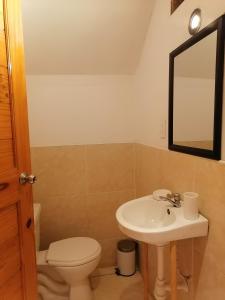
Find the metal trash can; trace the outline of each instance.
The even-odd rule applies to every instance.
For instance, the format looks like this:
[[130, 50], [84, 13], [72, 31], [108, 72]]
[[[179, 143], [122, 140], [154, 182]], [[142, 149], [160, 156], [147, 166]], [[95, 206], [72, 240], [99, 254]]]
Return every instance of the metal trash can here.
[[134, 241], [127, 239], [126, 239], [118, 242], [117, 247], [117, 273], [118, 275], [127, 276], [131, 276], [135, 274], [136, 270], [136, 244]]

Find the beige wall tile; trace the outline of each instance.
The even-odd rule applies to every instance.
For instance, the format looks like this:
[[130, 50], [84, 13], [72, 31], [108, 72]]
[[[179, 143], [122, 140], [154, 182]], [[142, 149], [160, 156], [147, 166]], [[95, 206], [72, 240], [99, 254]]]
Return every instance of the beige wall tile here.
[[196, 158], [192, 156], [179, 153], [170, 151], [163, 151], [157, 150], [161, 152], [160, 158], [161, 166], [161, 178], [160, 182], [162, 187], [170, 189], [174, 192], [178, 192], [183, 193], [181, 192], [191, 191], [195, 190], [195, 182], [196, 162]]
[[225, 245], [224, 236], [225, 232], [224, 228], [220, 226], [217, 222], [211, 222], [211, 224], [209, 230], [209, 235], [207, 238], [195, 239], [194, 244], [194, 250], [200, 254], [205, 256], [209, 258], [212, 261], [214, 261], [214, 268], [219, 270], [225, 274], [225, 259], [224, 261]]
[[102, 256], [100, 264], [100, 267], [115, 266], [116, 266], [116, 254], [117, 244], [120, 239], [120, 238], [118, 239], [108, 239], [100, 240], [100, 243], [102, 247]]
[[192, 275], [193, 273], [193, 239], [187, 239], [185, 240], [181, 240], [177, 242], [177, 251], [179, 266], [180, 272], [186, 277], [188, 277]]
[[66, 146], [64, 147], [50, 147], [32, 148], [32, 168], [38, 179], [38, 180], [34, 187], [34, 193], [36, 201], [41, 201], [41, 198], [45, 198], [47, 194], [48, 195], [83, 195], [85, 192], [85, 175], [84, 152], [84, 146]]
[[225, 166], [213, 161], [204, 159], [199, 159], [197, 165], [196, 191], [200, 194], [200, 208], [203, 214], [204, 214], [208, 217], [210, 221], [215, 222], [213, 221], [219, 222], [221, 226], [225, 227], [225, 221], [224, 223], [225, 217]]
[[[179, 267], [182, 273], [193, 277], [189, 295], [179, 292], [178, 296], [180, 300], [191, 299], [201, 300], [216, 299], [220, 300], [225, 299], [225, 262], [224, 258], [225, 248], [224, 236], [225, 230], [225, 166], [214, 161], [174, 152], [155, 149], [142, 145], [136, 145], [137, 162], [136, 171], [136, 185], [137, 195], [141, 195], [149, 193], [158, 188], [168, 188], [176, 192], [194, 191], [198, 192], [200, 196], [200, 211], [210, 220], [210, 228], [208, 237], [194, 239], [192, 244], [191, 240], [180, 241], [178, 244], [178, 253]], [[150, 169], [151, 164], [160, 171], [160, 176], [157, 177]], [[155, 270], [154, 254], [150, 264], [151, 270]], [[155, 285], [151, 281], [151, 288]]]
[[195, 287], [194, 300], [210, 300], [214, 299], [219, 300], [224, 300], [225, 296], [225, 274], [223, 273], [214, 265], [215, 259], [211, 260], [211, 257], [205, 256], [201, 253], [194, 251], [194, 285]]
[[[35, 187], [34, 194], [34, 201], [42, 203], [41, 224], [41, 239], [42, 249], [46, 249], [51, 241], [57, 240], [73, 236], [89, 236], [97, 239], [101, 244], [103, 249], [101, 266], [110, 266], [116, 264], [116, 246], [119, 239], [123, 237], [116, 224], [115, 211], [119, 205], [136, 197], [152, 193], [156, 188], [168, 188], [174, 191], [182, 192], [187, 191], [197, 191], [200, 195], [200, 211], [210, 220], [210, 229], [208, 238], [198, 238], [193, 240], [193, 248], [191, 240], [182, 241], [178, 243], [178, 250], [179, 266], [183, 274], [187, 275], [191, 272], [193, 276], [194, 296], [186, 295], [181, 292], [178, 300], [194, 299], [199, 300], [224, 299], [225, 291], [225, 264], [224, 260], [225, 246], [224, 238], [225, 226], [225, 167], [213, 161], [174, 152], [161, 150], [141, 145], [125, 144], [109, 145], [74, 146], [60, 147], [38, 148], [32, 149], [33, 170], [39, 180]], [[153, 288], [156, 268], [154, 247], [150, 247], [151, 286]], [[166, 273], [168, 278], [169, 265], [167, 261]], [[194, 262], [192, 270], [192, 258]]]
[[86, 154], [87, 176], [88, 193], [108, 192], [115, 191], [120, 191], [132, 189], [134, 188], [134, 144], [107, 144], [105, 145], [92, 145], [86, 146]]
[[88, 228], [87, 205], [86, 196], [79, 197], [71, 195], [65, 196], [46, 196], [44, 200], [40, 202], [42, 206], [41, 215], [41, 249], [47, 249], [50, 243], [54, 241], [66, 238], [77, 236], [87, 236]]
[[225, 166], [221, 165], [216, 162], [208, 160], [200, 159], [198, 163], [197, 173], [196, 190], [200, 195], [200, 209], [203, 214], [209, 219], [210, 225], [209, 231], [209, 235], [207, 239], [195, 239], [195, 250], [209, 257], [211, 261], [214, 261], [214, 268], [216, 268], [225, 274], [225, 262], [224, 258], [225, 248], [225, 242], [224, 238], [225, 228]]
[[103, 244], [103, 255], [102, 259], [104, 266], [108, 266], [115, 265], [116, 249], [116, 244], [119, 239], [124, 237], [119, 230], [115, 217], [115, 212], [119, 205], [136, 197], [134, 174], [135, 167], [134, 144], [111, 144], [109, 145], [77, 146], [47, 147], [32, 149], [32, 160], [33, 172], [38, 176], [38, 181], [34, 188], [34, 202], [40, 202], [42, 206], [41, 219], [41, 248], [46, 250], [52, 241], [75, 236], [88, 236], [95, 238]]
[[142, 145], [137, 144], [135, 145], [136, 151], [136, 192], [138, 197], [139, 197], [150, 194], [156, 189], [161, 187], [160, 185], [161, 167], [160, 160], [160, 156], [161, 154], [159, 150]]
[[117, 209], [122, 203], [126, 202], [135, 198], [135, 190], [128, 190], [128, 191], [104, 193], [91, 194], [87, 196], [88, 218], [89, 226], [88, 235], [97, 239], [110, 239], [123, 236], [118, 227], [115, 215]]

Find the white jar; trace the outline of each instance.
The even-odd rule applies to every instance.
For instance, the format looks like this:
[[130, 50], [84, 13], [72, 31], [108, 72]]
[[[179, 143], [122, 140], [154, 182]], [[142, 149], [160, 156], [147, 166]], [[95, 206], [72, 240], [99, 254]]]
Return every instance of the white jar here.
[[186, 192], [183, 194], [184, 206], [183, 204], [184, 217], [185, 219], [192, 220], [198, 219], [199, 215], [198, 210], [198, 202], [199, 194], [192, 192]]

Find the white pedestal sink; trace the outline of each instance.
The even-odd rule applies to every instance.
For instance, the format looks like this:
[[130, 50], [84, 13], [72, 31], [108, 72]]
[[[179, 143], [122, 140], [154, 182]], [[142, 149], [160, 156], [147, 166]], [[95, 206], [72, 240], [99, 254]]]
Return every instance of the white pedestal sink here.
[[197, 220], [188, 220], [184, 218], [183, 207], [178, 208], [174, 207], [168, 202], [155, 200], [152, 195], [136, 199], [128, 202], [119, 207], [116, 213], [116, 218], [118, 222], [120, 230], [127, 236], [136, 240], [157, 246], [158, 258], [158, 274], [157, 276], [154, 294], [157, 300], [164, 300], [166, 297], [166, 291], [163, 268], [163, 246], [164, 246], [173, 241], [203, 236], [206, 236], [208, 232], [208, 220], [200, 214]]
[[116, 215], [120, 230], [128, 236], [139, 241], [159, 246], [168, 243], [172, 241], [203, 236], [206, 236], [208, 232], [208, 220], [200, 214], [198, 219], [194, 220], [186, 220], [183, 215], [183, 207], [178, 208], [174, 207], [168, 202], [155, 200], [152, 195], [129, 201], [118, 208]]

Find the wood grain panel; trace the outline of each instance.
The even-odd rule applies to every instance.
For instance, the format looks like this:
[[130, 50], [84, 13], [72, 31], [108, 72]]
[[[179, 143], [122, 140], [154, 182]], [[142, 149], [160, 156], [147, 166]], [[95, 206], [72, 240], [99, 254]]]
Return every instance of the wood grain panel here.
[[1, 210], [0, 211], [0, 286], [2, 286], [20, 270], [21, 263], [20, 252], [20, 248], [18, 228], [17, 205], [13, 205]]
[[9, 85], [8, 72], [8, 68], [5, 66], [1, 66], [0, 64], [0, 103], [8, 103], [10, 101], [9, 96]]
[[[3, 209], [4, 207], [9, 206], [18, 202], [18, 189], [19, 191], [18, 182], [18, 177], [19, 177], [18, 173], [16, 169], [13, 170], [4, 175], [1, 174], [0, 177], [0, 186], [5, 183], [7, 184], [7, 187], [5, 189], [1, 190], [0, 191], [0, 209]], [[1, 223], [0, 221], [0, 225], [1, 227]], [[1, 238], [1, 234], [0, 236]]]
[[[9, 280], [5, 286], [1, 288], [0, 289], [0, 300], [23, 300], [22, 289], [22, 283], [21, 272], [17, 272], [17, 274]], [[34, 300], [36, 299], [31, 299]]]
[[[10, 183], [5, 190], [0, 190], [0, 205], [2, 208], [0, 211], [0, 228], [3, 227], [0, 233], [0, 252], [3, 253], [5, 248], [11, 249], [6, 255], [0, 257], [0, 261], [5, 262], [1, 269], [3, 279], [5, 283], [0, 289], [0, 300], [33, 300], [37, 298], [37, 287], [35, 257], [35, 251], [33, 223], [29, 228], [26, 225], [28, 219], [33, 219], [32, 193], [31, 186], [27, 185], [19, 185], [19, 174], [23, 172], [31, 173], [30, 153], [27, 111], [26, 93], [23, 44], [21, 9], [21, 0], [0, 0], [0, 11], [4, 8], [3, 16], [0, 12], [0, 22], [5, 23], [5, 31], [2, 30], [0, 25], [0, 134], [0, 140], [7, 140], [12, 141], [13, 136], [14, 147], [15, 151], [13, 153], [16, 164], [9, 170], [5, 171], [0, 169], [0, 188], [2, 182]], [[10, 147], [4, 145], [1, 151], [2, 155], [6, 155], [7, 150], [10, 158]], [[8, 53], [9, 68], [7, 70], [6, 49]], [[14, 258], [9, 258], [14, 251]], [[8, 237], [14, 235], [13, 240]], [[9, 123], [9, 117], [13, 119]], [[19, 239], [19, 250], [18, 247], [18, 237]], [[17, 272], [16, 277], [12, 276]], [[11, 205], [12, 200], [15, 204]], [[7, 274], [5, 270], [9, 270]]]
[[19, 237], [17, 236], [16, 238], [14, 237], [1, 243], [0, 248], [0, 286], [2, 286], [17, 273], [20, 269], [21, 264], [20, 251]]
[[[31, 173], [30, 148], [29, 139], [27, 103], [25, 77], [24, 54], [23, 37], [21, 11], [21, 0], [4, 0], [5, 14], [4, 13], [5, 22], [5, 27], [6, 37], [10, 59], [10, 63], [12, 67], [9, 78], [12, 86], [11, 92], [14, 100], [12, 108], [13, 116], [13, 125], [15, 140], [15, 149], [16, 147], [15, 157], [17, 168], [19, 174], [25, 171], [29, 174]], [[22, 271], [24, 299], [33, 300], [37, 298], [37, 283], [35, 259], [36, 259], [35, 240], [33, 224], [28, 228], [26, 226], [26, 222], [30, 217], [33, 221], [32, 189], [30, 185], [19, 186], [18, 198], [21, 199], [18, 203], [19, 230], [21, 242]]]
[[0, 140], [3, 140], [12, 139], [12, 130], [11, 109], [11, 105], [8, 103], [0, 103]]
[[3, 0], [0, 0], [0, 30], [4, 29], [4, 23], [3, 8]]
[[0, 65], [3, 66], [7, 67], [7, 61], [6, 50], [6, 46], [5, 31], [4, 30], [0, 30]]
[[12, 139], [10, 140], [0, 140], [0, 162], [1, 170], [9, 170], [13, 168], [15, 166], [14, 161], [13, 145], [13, 141]]
[[11, 205], [13, 206], [10, 206], [5, 209], [0, 210], [0, 248], [7, 240], [14, 239], [18, 236], [18, 226], [17, 209], [16, 205]]

